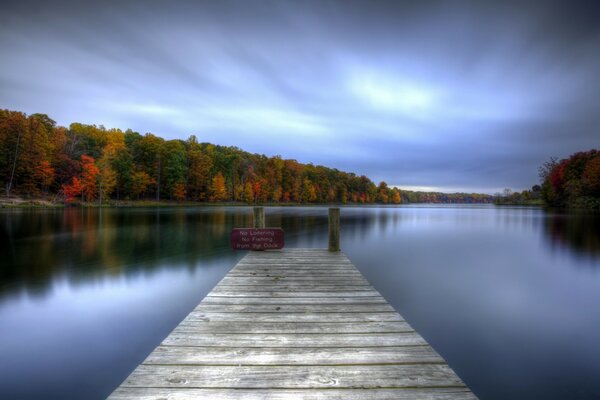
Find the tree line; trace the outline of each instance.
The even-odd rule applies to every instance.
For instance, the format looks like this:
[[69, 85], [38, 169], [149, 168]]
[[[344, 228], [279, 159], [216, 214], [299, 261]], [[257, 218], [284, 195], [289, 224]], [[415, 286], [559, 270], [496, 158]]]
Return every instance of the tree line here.
[[559, 160], [552, 158], [539, 169], [539, 175], [542, 182], [541, 189], [541, 194], [544, 201], [548, 206], [560, 208], [580, 208], [600, 210], [600, 151], [594, 149], [584, 152], [578, 152], [565, 159]]
[[381, 182], [377, 185], [365, 176], [311, 164], [303, 164], [295, 160], [249, 153], [238, 148], [199, 142], [194, 134], [186, 140], [166, 140], [151, 133], [141, 134], [131, 130], [109, 129], [101, 126], [72, 123], [68, 128], [59, 126], [45, 114], [26, 114], [18, 111], [0, 110], [0, 185], [5, 188], [5, 196], [50, 197], [70, 203], [105, 203], [111, 200], [138, 200], [142, 199], [211, 202], [279, 203], [318, 203], [395, 204], [415, 202], [492, 202], [492, 196], [476, 194], [448, 194], [404, 191]]

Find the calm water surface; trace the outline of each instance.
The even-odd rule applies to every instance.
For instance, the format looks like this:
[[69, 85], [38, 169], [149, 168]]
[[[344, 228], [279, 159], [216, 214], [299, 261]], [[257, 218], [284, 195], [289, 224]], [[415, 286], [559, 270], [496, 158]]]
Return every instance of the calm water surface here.
[[[342, 208], [342, 249], [369, 280], [448, 362], [481, 399], [600, 399], [600, 220], [597, 216], [548, 214], [538, 209], [479, 206], [420, 206], [392, 208]], [[10, 210], [0, 212], [0, 399], [103, 399], [162, 341], [244, 254], [228, 249], [228, 233], [232, 227], [251, 226], [250, 208], [166, 208], [160, 209], [122, 209]], [[326, 247], [327, 209], [316, 208], [267, 208], [267, 225], [284, 227], [287, 247]]]

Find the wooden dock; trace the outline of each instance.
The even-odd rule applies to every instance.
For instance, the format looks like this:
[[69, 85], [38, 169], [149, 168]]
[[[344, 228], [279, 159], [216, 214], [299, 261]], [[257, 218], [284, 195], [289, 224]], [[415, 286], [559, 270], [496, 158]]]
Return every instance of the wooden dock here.
[[343, 399], [347, 400], [360, 399], [477, 399], [436, 351], [404, 320], [368, 282], [343, 253], [317, 249], [286, 249], [279, 251], [251, 252], [242, 259], [207, 296], [112, 394], [109, 399], [208, 399], [213, 400], [236, 399]]

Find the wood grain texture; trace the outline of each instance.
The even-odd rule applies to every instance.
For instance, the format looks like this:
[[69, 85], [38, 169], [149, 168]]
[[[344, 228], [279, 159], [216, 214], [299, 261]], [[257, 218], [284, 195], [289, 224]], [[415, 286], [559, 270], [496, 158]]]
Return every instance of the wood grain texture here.
[[220, 388], [255, 388], [259, 389], [278, 388], [358, 388], [371, 387], [375, 388], [398, 387], [459, 387], [464, 386], [460, 380], [446, 364], [347, 365], [339, 366], [304, 365], [298, 366], [254, 366], [157, 365], [141, 364], [125, 381], [123, 386], [132, 387], [157, 387]]
[[377, 333], [404, 332], [409, 332], [413, 331], [412, 327], [404, 321], [394, 322], [364, 322], [360, 323], [334, 322], [305, 323], [301, 322], [256, 322], [258, 321], [245, 322], [239, 321], [235, 323], [219, 321], [190, 320], [186, 319], [175, 328], [173, 332], [182, 331], [188, 332], [225, 333], [247, 333], [252, 334], [263, 333], [267, 334], [292, 333]]
[[376, 291], [372, 289], [371, 290], [337, 291], [303, 291], [298, 289], [292, 290], [263, 290], [259, 292], [247, 291], [241, 291], [234, 289], [229, 289], [223, 286], [220, 286], [215, 288], [212, 292], [208, 294], [206, 298], [217, 297], [237, 297], [241, 298], [250, 297], [279, 298], [300, 298], [305, 297], [312, 298], [335, 297], [357, 298], [358, 297], [380, 297], [381, 295]]
[[215, 313], [199, 312], [193, 311], [187, 316], [185, 320], [192, 321], [198, 320], [203, 321], [225, 321], [233, 323], [236, 322], [276, 322], [280, 323], [295, 322], [315, 323], [332, 322], [351, 322], [355, 323], [397, 321], [403, 321], [402, 317], [396, 312], [373, 313], [369, 312], [359, 313], [290, 313], [283, 314], [279, 313], [243, 313], [245, 312]]
[[162, 343], [163, 345], [182, 346], [227, 347], [282, 347], [286, 348], [305, 347], [357, 347], [419, 345], [427, 344], [423, 338], [415, 332], [381, 333], [367, 333], [363, 334], [345, 333], [324, 334], [320, 333], [302, 334], [248, 334], [244, 333], [208, 334], [204, 332], [174, 331]]
[[116, 400], [195, 400], [199, 399], [216, 400], [288, 400], [292, 399], [313, 400], [412, 400], [416, 399], [423, 400], [473, 400], [477, 398], [466, 388], [414, 388], [392, 389], [356, 389], [350, 390], [320, 389], [212, 389], [166, 388], [139, 388], [119, 387], [110, 398]]
[[109, 399], [168, 399], [172, 400], [195, 399], [225, 400], [288, 399], [400, 399], [452, 400], [476, 398], [438, 353], [406, 322], [366, 280], [343, 253], [317, 249], [288, 249], [279, 251], [252, 252], [245, 256], [202, 301], [125, 380], [111, 395]]
[[216, 313], [276, 313], [280, 314], [305, 313], [362, 313], [367, 312], [371, 313], [388, 312], [394, 312], [394, 309], [388, 304], [279, 304], [217, 304], [200, 304], [193, 310], [197, 312]]
[[369, 364], [443, 363], [445, 361], [429, 346], [424, 345], [416, 346], [402, 346], [355, 348], [348, 347], [300, 348], [259, 348], [237, 347], [206, 347], [166, 346], [161, 345], [152, 352], [144, 362], [144, 364], [181, 365], [334, 365]]
[[245, 297], [223, 297], [207, 296], [199, 305], [290, 305], [336, 305], [379, 304], [388, 304], [382, 296], [358, 297], [295, 297], [288, 298], [256, 297], [247, 296]]

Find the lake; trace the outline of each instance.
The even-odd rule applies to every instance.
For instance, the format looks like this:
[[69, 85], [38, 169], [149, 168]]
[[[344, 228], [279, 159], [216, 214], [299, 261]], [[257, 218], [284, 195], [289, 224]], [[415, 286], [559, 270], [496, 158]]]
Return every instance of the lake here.
[[[547, 213], [537, 208], [497, 207], [490, 205], [423, 205], [395, 207], [344, 207], [341, 211], [341, 249], [408, 322], [434, 347], [480, 399], [600, 399], [600, 217], [592, 215]], [[231, 228], [252, 226], [250, 207], [0, 210], [0, 398], [102, 399], [109, 395], [127, 376], [198, 303], [245, 253], [229, 249], [228, 239]], [[284, 228], [287, 247], [327, 247], [327, 207], [267, 207], [266, 225]]]

